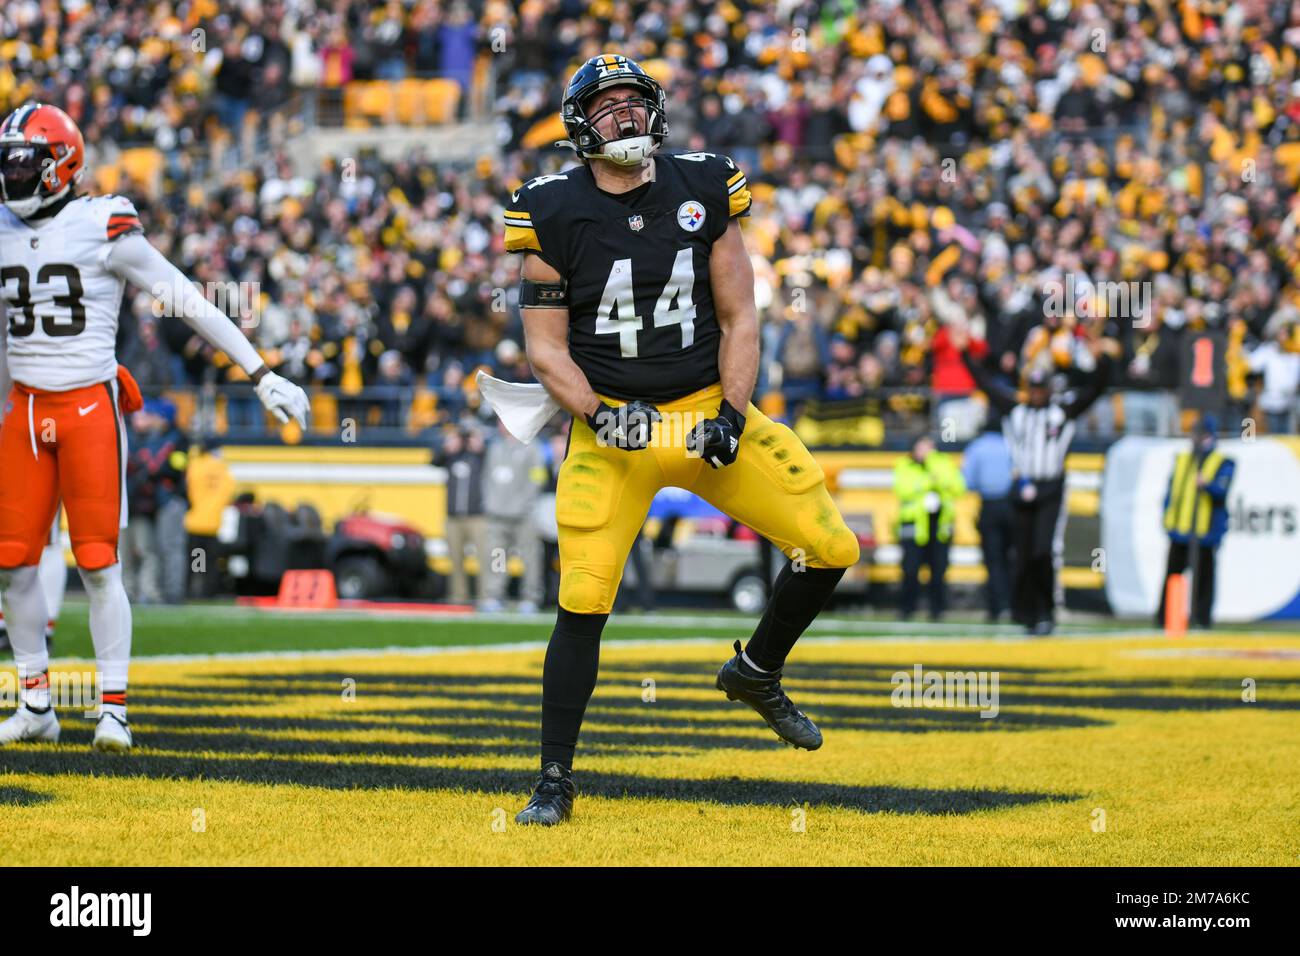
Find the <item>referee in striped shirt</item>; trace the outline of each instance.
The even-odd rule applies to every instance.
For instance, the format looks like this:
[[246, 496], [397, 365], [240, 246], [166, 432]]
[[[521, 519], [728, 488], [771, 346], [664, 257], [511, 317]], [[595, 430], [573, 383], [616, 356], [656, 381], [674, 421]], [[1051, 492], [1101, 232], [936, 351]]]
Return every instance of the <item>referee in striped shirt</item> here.
[[989, 401], [1003, 416], [1003, 430], [1013, 462], [1012, 502], [1014, 511], [1015, 580], [1013, 586], [1013, 612], [1015, 620], [1024, 626], [1027, 633], [1044, 636], [1055, 630], [1055, 576], [1054, 553], [1062, 547], [1064, 530], [1064, 462], [1075, 431], [1076, 421], [1104, 392], [1109, 374], [1109, 359], [1100, 357], [1094, 379], [1077, 392], [1053, 396], [1050, 371], [1036, 370], [1028, 376], [1026, 397], [994, 378], [967, 354], [965, 341], [956, 341], [966, 366]]

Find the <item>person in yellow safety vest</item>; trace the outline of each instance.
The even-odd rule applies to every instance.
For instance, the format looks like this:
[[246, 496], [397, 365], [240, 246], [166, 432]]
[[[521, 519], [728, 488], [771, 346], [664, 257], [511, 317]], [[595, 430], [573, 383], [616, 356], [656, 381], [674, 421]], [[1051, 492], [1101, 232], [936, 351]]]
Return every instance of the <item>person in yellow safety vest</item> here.
[[212, 598], [219, 591], [219, 571], [217, 563], [221, 548], [217, 537], [225, 507], [232, 502], [236, 488], [236, 482], [221, 454], [219, 442], [210, 437], [191, 449], [186, 476], [190, 508], [185, 519], [185, 530], [188, 535], [188, 563], [190, 571], [189, 590], [195, 597]]
[[1217, 449], [1217, 419], [1208, 413], [1194, 426], [1192, 448], [1178, 454], [1164, 503], [1164, 526], [1170, 538], [1167, 567], [1155, 624], [1163, 628], [1165, 615], [1165, 597], [1170, 576], [1183, 573], [1188, 566], [1194, 545], [1197, 554], [1193, 583], [1195, 590], [1192, 602], [1192, 621], [1195, 626], [1207, 629], [1211, 627], [1214, 596], [1216, 553], [1228, 526], [1227, 494], [1235, 471], [1235, 462]]
[[956, 500], [967, 490], [962, 475], [951, 457], [935, 450], [934, 441], [927, 435], [922, 435], [914, 443], [909, 454], [899, 459], [894, 470], [894, 490], [899, 502], [897, 535], [902, 548], [902, 581], [899, 604], [899, 617], [905, 621], [915, 611], [920, 589], [919, 574], [923, 563], [930, 568], [929, 615], [931, 620], [939, 620], [946, 605], [945, 577], [953, 529]]

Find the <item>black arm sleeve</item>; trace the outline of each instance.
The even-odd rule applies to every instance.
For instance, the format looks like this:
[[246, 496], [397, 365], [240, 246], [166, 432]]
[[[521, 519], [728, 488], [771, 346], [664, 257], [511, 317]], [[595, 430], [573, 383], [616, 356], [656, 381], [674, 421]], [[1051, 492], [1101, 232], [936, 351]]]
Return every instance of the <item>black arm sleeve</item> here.
[[1079, 417], [1091, 407], [1105, 391], [1109, 384], [1111, 375], [1111, 359], [1104, 355], [1099, 360], [1092, 381], [1078, 391], [1074, 399], [1063, 407], [1065, 413], [1068, 419], [1074, 419]]
[[1005, 415], [1019, 403], [1018, 397], [1015, 390], [994, 379], [982, 365], [972, 360], [966, 351], [962, 350], [959, 354], [980, 389], [986, 393], [991, 404]]

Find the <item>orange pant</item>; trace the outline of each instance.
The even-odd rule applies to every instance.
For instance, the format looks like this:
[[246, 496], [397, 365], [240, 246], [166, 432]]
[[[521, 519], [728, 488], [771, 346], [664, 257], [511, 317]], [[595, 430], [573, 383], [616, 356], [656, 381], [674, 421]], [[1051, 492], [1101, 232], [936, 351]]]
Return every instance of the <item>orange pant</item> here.
[[74, 556], [78, 566], [93, 571], [116, 563], [119, 531], [125, 524], [124, 464], [126, 455], [124, 428], [117, 409], [117, 382], [108, 382], [64, 392], [43, 392], [15, 383], [8, 400], [0, 437], [0, 569], [38, 564], [61, 498], [66, 512]]

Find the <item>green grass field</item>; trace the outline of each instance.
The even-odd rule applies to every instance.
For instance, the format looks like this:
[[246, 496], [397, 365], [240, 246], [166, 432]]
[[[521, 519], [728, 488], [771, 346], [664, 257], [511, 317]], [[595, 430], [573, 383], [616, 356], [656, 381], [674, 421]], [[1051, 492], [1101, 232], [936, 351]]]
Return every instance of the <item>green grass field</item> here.
[[[753, 622], [728, 614], [612, 620], [578, 758], [579, 803], [571, 824], [545, 832], [513, 826], [535, 773], [540, 674], [548, 617], [398, 619], [353, 613], [290, 615], [225, 606], [137, 609], [131, 714], [139, 748], [123, 758], [91, 753], [89, 720], [65, 712], [62, 743], [0, 749], [0, 849], [9, 864], [610, 864], [1165, 865], [1246, 864], [1293, 866], [1300, 862], [1300, 634], [1280, 627], [1173, 639], [1116, 626], [1074, 625], [1050, 640], [1024, 641], [1014, 631], [961, 623], [907, 626], [840, 615], [824, 620], [800, 643], [787, 673], [787, 689], [824, 730], [827, 744], [815, 754], [786, 749], [752, 712], [713, 689], [713, 673]], [[972, 708], [893, 706], [891, 677], [919, 665], [928, 671], [975, 671], [999, 677], [998, 715], [985, 720]], [[60, 624], [55, 670], [80, 670], [90, 650], [84, 607], [72, 604]], [[1247, 678], [1257, 699], [1242, 700]]]

